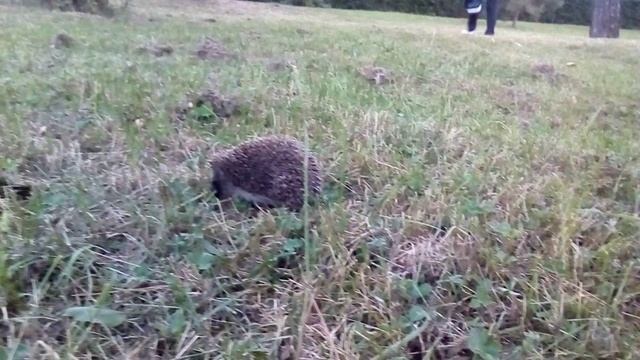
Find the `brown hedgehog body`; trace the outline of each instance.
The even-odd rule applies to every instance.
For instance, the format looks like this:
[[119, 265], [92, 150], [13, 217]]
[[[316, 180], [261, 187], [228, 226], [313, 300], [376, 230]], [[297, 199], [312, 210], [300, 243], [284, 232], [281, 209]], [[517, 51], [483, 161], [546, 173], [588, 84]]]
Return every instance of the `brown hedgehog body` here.
[[261, 207], [285, 207], [298, 212], [304, 205], [305, 155], [307, 155], [307, 166], [308, 194], [310, 198], [320, 193], [323, 182], [321, 167], [317, 159], [305, 148], [304, 144], [294, 138], [287, 136], [272, 135], [248, 140], [232, 148], [215, 154], [211, 163], [213, 170], [212, 190], [219, 199], [239, 198]]

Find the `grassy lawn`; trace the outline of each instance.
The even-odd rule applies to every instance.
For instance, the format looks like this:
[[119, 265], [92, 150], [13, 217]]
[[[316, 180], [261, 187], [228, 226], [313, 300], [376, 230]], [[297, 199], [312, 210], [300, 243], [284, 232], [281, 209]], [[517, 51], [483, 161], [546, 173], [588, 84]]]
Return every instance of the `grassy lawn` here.
[[[128, 12], [114, 19], [0, 5], [0, 170], [10, 182], [33, 185], [33, 195], [25, 201], [9, 196], [0, 200], [0, 359], [472, 359], [636, 359], [640, 357], [640, 32], [626, 31], [617, 41], [589, 40], [586, 27], [500, 23], [496, 38], [461, 35], [465, 21], [389, 13], [300, 8], [226, 0], [202, 1], [137, 0]], [[241, 204], [221, 212], [208, 190], [210, 154], [257, 134], [274, 133], [306, 138], [330, 175], [321, 200], [304, 215], [277, 210], [257, 214]], [[203, 92], [223, 99], [229, 116], [219, 116], [194, 101]], [[378, 86], [365, 80], [359, 69], [374, 65], [388, 70], [392, 81]], [[52, 38], [63, 31], [74, 39], [71, 47], [51, 47]], [[202, 59], [194, 54], [197, 49], [208, 48]]]

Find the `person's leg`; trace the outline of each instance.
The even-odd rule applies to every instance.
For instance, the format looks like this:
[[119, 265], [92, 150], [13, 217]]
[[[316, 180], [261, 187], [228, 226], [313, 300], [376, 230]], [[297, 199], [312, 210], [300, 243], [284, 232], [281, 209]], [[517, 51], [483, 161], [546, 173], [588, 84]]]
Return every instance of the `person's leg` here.
[[[475, 13], [468, 13], [467, 28], [467, 30], [462, 32], [465, 33], [472, 33], [476, 30], [478, 17], [479, 17], [479, 14]], [[473, 0], [464, 0], [464, 6], [467, 11], [474, 5]]]
[[478, 15], [479, 14], [469, 14], [468, 18], [467, 27], [468, 32], [472, 32], [475, 31], [477, 25]]
[[497, 20], [498, 12], [498, 0], [487, 0], [486, 4], [487, 18], [487, 28], [485, 34], [488, 35], [494, 35]]

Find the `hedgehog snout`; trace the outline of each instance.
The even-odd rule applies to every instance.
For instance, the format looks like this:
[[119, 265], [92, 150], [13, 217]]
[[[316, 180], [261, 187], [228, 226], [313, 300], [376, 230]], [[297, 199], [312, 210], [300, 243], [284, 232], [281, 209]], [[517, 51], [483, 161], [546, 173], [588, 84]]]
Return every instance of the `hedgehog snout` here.
[[214, 179], [211, 183], [211, 191], [215, 194], [213, 195], [219, 196], [221, 192], [221, 185], [219, 181]]
[[214, 169], [213, 176], [211, 182], [211, 190], [216, 197], [220, 199], [224, 199], [228, 195], [225, 191], [227, 187], [225, 183], [225, 179], [220, 169]]

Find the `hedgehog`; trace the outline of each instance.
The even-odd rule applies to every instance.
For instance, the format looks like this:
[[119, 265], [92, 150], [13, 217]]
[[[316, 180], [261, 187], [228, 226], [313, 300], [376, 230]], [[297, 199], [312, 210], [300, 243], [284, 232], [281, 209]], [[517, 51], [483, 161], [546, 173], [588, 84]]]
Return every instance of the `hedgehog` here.
[[234, 147], [214, 154], [211, 164], [213, 172], [211, 189], [219, 200], [234, 199], [242, 199], [258, 207], [271, 208], [284, 207], [294, 211], [299, 211], [304, 205], [305, 185], [305, 153], [307, 158], [307, 193], [310, 200], [320, 193], [323, 183], [323, 177], [320, 164], [316, 157], [298, 140], [292, 137], [280, 135], [268, 135], [247, 140]]

